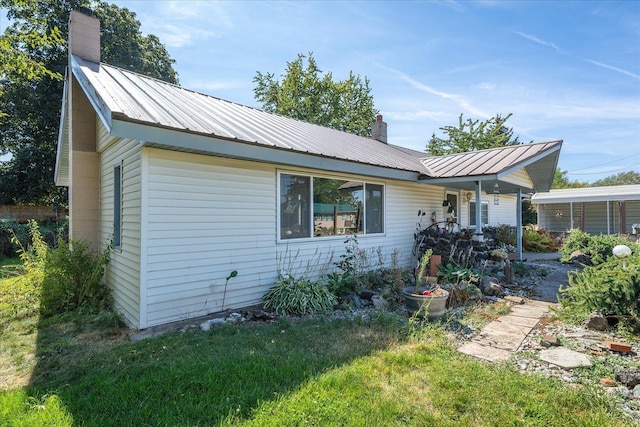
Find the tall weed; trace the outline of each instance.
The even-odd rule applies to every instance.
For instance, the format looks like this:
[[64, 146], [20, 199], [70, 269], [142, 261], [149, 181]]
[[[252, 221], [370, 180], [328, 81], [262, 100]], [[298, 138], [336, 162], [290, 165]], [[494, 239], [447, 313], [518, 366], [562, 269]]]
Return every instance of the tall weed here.
[[18, 317], [32, 314], [39, 310], [41, 315], [50, 316], [76, 310], [86, 313], [97, 313], [104, 309], [112, 307], [111, 290], [101, 281], [109, 260], [111, 244], [101, 252], [92, 251], [85, 242], [76, 242], [65, 243], [61, 238], [52, 249], [46, 242], [35, 220], [29, 223], [30, 244], [26, 249], [15, 235], [13, 240], [19, 247], [18, 252], [23, 264], [19, 268], [19, 274], [8, 283], [3, 282], [3, 286], [11, 289], [10, 293], [4, 294], [0, 302], [0, 307], [3, 311], [3, 317]]

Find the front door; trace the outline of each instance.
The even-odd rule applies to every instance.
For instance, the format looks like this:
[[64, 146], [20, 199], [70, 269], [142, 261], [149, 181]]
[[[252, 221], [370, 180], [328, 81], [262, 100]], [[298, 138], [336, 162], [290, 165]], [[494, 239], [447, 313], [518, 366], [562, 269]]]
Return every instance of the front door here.
[[458, 224], [459, 216], [458, 193], [446, 193], [446, 199], [448, 203], [448, 207], [445, 207], [444, 217], [447, 222], [447, 231], [451, 232], [455, 232], [460, 231]]

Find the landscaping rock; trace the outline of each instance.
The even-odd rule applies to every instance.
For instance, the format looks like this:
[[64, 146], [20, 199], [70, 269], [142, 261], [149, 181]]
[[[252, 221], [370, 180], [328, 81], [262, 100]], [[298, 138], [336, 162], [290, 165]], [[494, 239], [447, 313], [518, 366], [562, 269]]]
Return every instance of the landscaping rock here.
[[601, 378], [599, 382], [602, 385], [606, 387], [614, 387], [617, 385], [616, 381], [610, 378]]
[[547, 348], [552, 347], [557, 347], [561, 345], [560, 341], [559, 341], [558, 337], [550, 335], [543, 335], [543, 336], [540, 343], [543, 347]]
[[373, 295], [371, 299], [374, 307], [377, 309], [385, 309], [388, 307], [388, 303], [384, 298], [379, 295]]
[[633, 389], [633, 397], [637, 399], [640, 399], [640, 385], [636, 385]]
[[593, 366], [587, 356], [581, 353], [562, 347], [555, 348], [540, 351], [539, 355], [540, 359], [565, 369], [572, 369], [580, 367], [588, 367]]
[[569, 262], [573, 264], [577, 264], [589, 266], [593, 265], [593, 263], [590, 257], [582, 252], [578, 250], [571, 253], [569, 260]]
[[585, 326], [589, 329], [599, 331], [604, 331], [608, 329], [609, 325], [607, 321], [605, 316], [598, 312], [593, 312], [585, 321]]
[[640, 369], [627, 369], [625, 370], [621, 370], [616, 372], [615, 376], [616, 380], [628, 387], [633, 388], [640, 385]]

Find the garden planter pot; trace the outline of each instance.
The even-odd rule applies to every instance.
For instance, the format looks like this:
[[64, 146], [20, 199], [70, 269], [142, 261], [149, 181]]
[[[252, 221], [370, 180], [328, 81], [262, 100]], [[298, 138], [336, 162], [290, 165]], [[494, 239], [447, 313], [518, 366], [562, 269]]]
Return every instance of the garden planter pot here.
[[405, 300], [405, 304], [411, 316], [416, 315], [419, 317], [425, 317], [425, 312], [429, 321], [434, 320], [442, 316], [446, 310], [446, 304], [449, 296], [449, 292], [443, 289], [438, 289], [435, 295], [426, 296], [421, 293], [428, 288], [419, 288], [420, 295], [413, 293], [414, 289], [413, 287], [407, 287], [402, 290], [402, 293]]

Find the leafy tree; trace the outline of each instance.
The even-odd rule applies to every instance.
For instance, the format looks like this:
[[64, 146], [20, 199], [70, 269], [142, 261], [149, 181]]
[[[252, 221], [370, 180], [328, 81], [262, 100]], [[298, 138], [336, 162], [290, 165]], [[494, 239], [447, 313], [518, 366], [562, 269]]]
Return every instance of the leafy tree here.
[[445, 126], [440, 128], [445, 134], [447, 138], [440, 138], [433, 134], [426, 148], [427, 152], [436, 156], [487, 149], [520, 144], [518, 137], [513, 138], [513, 129], [505, 126], [506, 121], [513, 115], [511, 113], [504, 117], [499, 114], [491, 118], [484, 121], [469, 119], [463, 121], [463, 113], [459, 117], [459, 121], [458, 126]]
[[[332, 73], [323, 74], [318, 67], [312, 53], [307, 56], [299, 53], [297, 59], [287, 63], [286, 71], [282, 76], [282, 82], [275, 79], [274, 74], [257, 72], [253, 80], [256, 85], [254, 89], [255, 99], [262, 104], [262, 108], [270, 112], [363, 136], [370, 136], [370, 127], [379, 111], [375, 109], [368, 78], [350, 73], [348, 79], [334, 82]], [[307, 61], [306, 68], [304, 64], [305, 57]]]
[[560, 170], [562, 169], [557, 168], [554, 174], [554, 178], [552, 184], [552, 189], [575, 188], [580, 188], [587, 187], [590, 185], [586, 182], [574, 181], [570, 181], [568, 177], [568, 171]]
[[591, 185], [596, 187], [599, 186], [632, 185], [640, 184], [640, 173], [633, 171], [629, 171], [627, 172], [622, 172], [616, 175], [613, 175], [594, 182]]
[[[101, 19], [101, 61], [177, 84], [177, 75], [172, 66], [174, 62], [156, 36], [142, 36], [140, 29], [140, 23], [133, 12], [101, 1], [85, 0], [0, 0], [0, 6], [6, 8], [8, 17], [13, 21], [1, 38], [2, 47], [8, 46], [7, 55], [23, 58], [39, 73], [28, 72], [30, 68], [19, 65], [15, 69], [3, 67], [0, 73], [0, 104], [6, 115], [0, 124], [0, 154], [12, 153], [12, 159], [0, 164], [0, 203], [33, 204], [66, 204], [66, 191], [54, 185], [53, 179], [60, 113], [62, 102], [63, 82], [59, 77], [64, 74], [67, 63], [66, 41], [68, 32], [68, 22], [70, 11], [84, 7], [93, 9], [95, 16]], [[29, 40], [39, 40], [39, 43], [28, 43]]]

